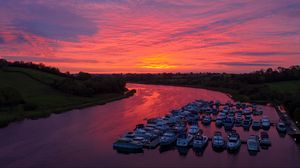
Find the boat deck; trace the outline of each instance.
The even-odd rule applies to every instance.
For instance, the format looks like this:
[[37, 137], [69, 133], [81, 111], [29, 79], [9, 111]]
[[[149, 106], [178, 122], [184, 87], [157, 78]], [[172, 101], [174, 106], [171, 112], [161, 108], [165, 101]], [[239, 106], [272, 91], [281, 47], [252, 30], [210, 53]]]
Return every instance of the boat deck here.
[[157, 147], [158, 145], [159, 147], [159, 138], [158, 138], [154, 140], [149, 144], [145, 144], [144, 147], [149, 149], [153, 149]]

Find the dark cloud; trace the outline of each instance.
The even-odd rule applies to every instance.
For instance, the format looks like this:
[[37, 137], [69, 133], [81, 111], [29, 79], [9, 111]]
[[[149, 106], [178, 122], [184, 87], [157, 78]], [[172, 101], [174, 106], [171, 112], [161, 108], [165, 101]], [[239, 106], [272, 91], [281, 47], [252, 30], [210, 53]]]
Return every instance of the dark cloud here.
[[244, 56], [280, 56], [295, 55], [300, 55], [300, 52], [257, 52], [253, 51], [255, 52], [249, 51], [243, 51], [241, 52], [234, 52], [228, 53], [229, 55]]
[[0, 35], [0, 44], [4, 44], [5, 43], [4, 38], [3, 39]]
[[[189, 36], [192, 34], [197, 34], [206, 32], [223, 33], [229, 31], [232, 27], [245, 24], [252, 21], [260, 19], [269, 17], [273, 15], [291, 15], [295, 17], [296, 17], [300, 16], [299, 11], [300, 4], [299, 3], [295, 3], [293, 4], [282, 4], [280, 7], [269, 9], [262, 11], [256, 11], [255, 13], [251, 12], [252, 13], [246, 12], [247, 13], [239, 12], [239, 14], [221, 18], [221, 19], [208, 23], [204, 25], [196, 25], [192, 27], [180, 29], [178, 29], [176, 33], [172, 33], [169, 38], [171, 39], [180, 38], [184, 36]], [[238, 5], [233, 5], [232, 10], [240, 10], [239, 7], [244, 6], [245, 6], [245, 4], [241, 5], [242, 4], [236, 4]], [[209, 11], [206, 13], [213, 15], [218, 14], [218, 12], [216, 11]], [[224, 13], [228, 11], [224, 10], [219, 13], [225, 12]]]
[[292, 36], [296, 36], [300, 35], [300, 30], [295, 30], [297, 31], [286, 31], [270, 32], [264, 32], [260, 35], [269, 36], [274, 36], [285, 37]]
[[269, 67], [271, 66], [275, 66], [275, 64], [269, 63], [264, 63], [248, 62], [219, 62], [215, 64], [230, 66], [244, 66], [248, 67], [250, 66], [257, 67], [261, 67], [265, 66]]
[[206, 41], [202, 44], [196, 45], [184, 46], [180, 48], [175, 50], [176, 51], [182, 51], [195, 49], [208, 48], [212, 47], [225, 46], [230, 45], [239, 44], [239, 42], [231, 41]]
[[66, 63], [98, 63], [98, 61], [97, 60], [83, 59], [64, 58], [62, 57], [46, 57], [28, 56], [3, 56], [4, 59], [18, 61], [38, 62], [43, 62]]
[[26, 10], [30, 15], [30, 20], [25, 17], [20, 17], [13, 20], [12, 25], [19, 29], [29, 33], [55, 40], [72, 41], [77, 41], [79, 35], [88, 35], [86, 36], [92, 35], [96, 33], [98, 29], [96, 23], [73, 12], [67, 8], [58, 6], [49, 6], [37, 4], [32, 3], [25, 6]]

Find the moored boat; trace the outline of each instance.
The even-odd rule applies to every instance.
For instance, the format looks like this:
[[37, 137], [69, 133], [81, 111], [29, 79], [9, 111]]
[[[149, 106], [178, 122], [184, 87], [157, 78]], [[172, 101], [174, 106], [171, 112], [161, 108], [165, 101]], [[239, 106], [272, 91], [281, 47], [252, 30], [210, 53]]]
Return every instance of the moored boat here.
[[138, 152], [143, 151], [143, 143], [142, 143], [138, 141], [134, 141], [133, 139], [127, 138], [121, 138], [119, 139], [113, 144], [113, 148], [120, 151], [133, 152]]
[[161, 146], [166, 146], [171, 145], [176, 142], [177, 137], [175, 136], [177, 135], [172, 132], [166, 132], [166, 134], [165, 132], [161, 138], [160, 136], [159, 142]]
[[241, 142], [239, 134], [235, 131], [231, 131], [228, 136], [227, 149], [229, 151], [236, 151], [240, 148], [241, 144]]
[[264, 131], [265, 132], [261, 132], [260, 137], [260, 145], [263, 146], [267, 146], [265, 147], [271, 146], [271, 141], [270, 141], [268, 133]]
[[223, 124], [226, 131], [227, 130], [231, 130], [233, 128], [234, 124], [234, 119], [231, 117], [227, 117], [224, 122]]
[[243, 123], [243, 127], [245, 130], [249, 130], [250, 126], [251, 126], [251, 122], [248, 120], [244, 120]]
[[198, 134], [198, 135], [195, 136], [193, 142], [193, 148], [198, 149], [203, 149], [208, 143], [208, 137], [203, 135]]
[[286, 133], [287, 129], [286, 124], [283, 122], [279, 122], [278, 124], [277, 122], [276, 128], [279, 133]]
[[259, 140], [258, 136], [254, 135], [251, 135], [247, 140], [247, 147], [249, 151], [251, 151], [258, 152], [259, 150]]
[[212, 139], [212, 145], [213, 149], [218, 150], [223, 150], [225, 147], [225, 141], [223, 137], [222, 138], [222, 133], [218, 131], [216, 131]]
[[270, 127], [270, 121], [268, 117], [267, 116], [263, 116], [263, 118], [261, 120], [261, 125], [264, 130], [268, 130]]
[[176, 145], [180, 147], [188, 147], [192, 140], [193, 140], [194, 136], [190, 134], [183, 133], [181, 134], [177, 137], [177, 140]]
[[252, 125], [252, 129], [255, 130], [259, 130], [261, 127], [261, 122], [259, 121], [253, 121]]
[[200, 130], [198, 126], [199, 125], [193, 125], [189, 128], [188, 133], [193, 135], [197, 134]]
[[223, 123], [223, 119], [219, 117], [218, 116], [215, 122], [215, 125], [218, 127], [222, 127]]
[[209, 125], [211, 122], [211, 117], [208, 115], [204, 117], [202, 121], [203, 125]]

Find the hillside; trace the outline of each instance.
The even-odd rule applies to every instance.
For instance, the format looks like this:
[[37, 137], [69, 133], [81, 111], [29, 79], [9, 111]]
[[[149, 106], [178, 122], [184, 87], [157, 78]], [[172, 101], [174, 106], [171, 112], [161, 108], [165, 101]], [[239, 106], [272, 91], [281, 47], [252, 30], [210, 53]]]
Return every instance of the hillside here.
[[[46, 117], [54, 112], [56, 113], [64, 111], [75, 108], [83, 107], [95, 104], [103, 104], [103, 103], [122, 98], [128, 96], [122, 93], [108, 93], [95, 95], [90, 97], [86, 97], [67, 94], [55, 89], [49, 85], [55, 80], [61, 80], [65, 78], [60, 76], [28, 68], [12, 67], [7, 67], [5, 68], [0, 68], [0, 88], [12, 88], [20, 93], [24, 101], [24, 103], [11, 107], [0, 108], [0, 126], [4, 126], [13, 121], [17, 120], [21, 120], [25, 118], [33, 118]], [[24, 109], [24, 105], [28, 105], [32, 108]]]

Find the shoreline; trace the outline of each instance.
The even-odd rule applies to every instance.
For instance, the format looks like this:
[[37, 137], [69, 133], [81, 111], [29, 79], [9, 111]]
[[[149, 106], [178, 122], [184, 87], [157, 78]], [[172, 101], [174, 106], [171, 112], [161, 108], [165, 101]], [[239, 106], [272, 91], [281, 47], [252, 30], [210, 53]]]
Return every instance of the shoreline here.
[[80, 104], [73, 104], [69, 106], [47, 110], [38, 111], [29, 113], [26, 116], [26, 114], [21, 118], [13, 118], [15, 119], [5, 121], [0, 123], [0, 129], [3, 128], [7, 127], [10, 124], [15, 122], [22, 121], [26, 119], [35, 120], [37, 119], [50, 117], [53, 114], [58, 114], [67, 112], [73, 110], [77, 109], [81, 109], [93, 106], [100, 105], [104, 105], [108, 103], [123, 99], [128, 98], [132, 96], [137, 92], [135, 91], [137, 90], [133, 89], [122, 93], [124, 94], [117, 95], [108, 99], [101, 99], [93, 101], [88, 102], [84, 102]]

